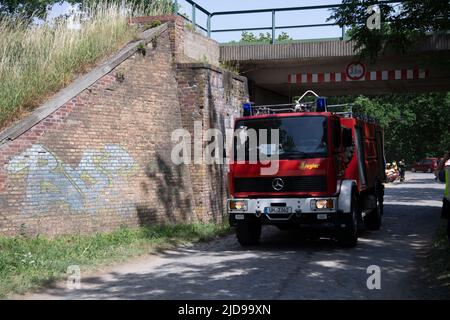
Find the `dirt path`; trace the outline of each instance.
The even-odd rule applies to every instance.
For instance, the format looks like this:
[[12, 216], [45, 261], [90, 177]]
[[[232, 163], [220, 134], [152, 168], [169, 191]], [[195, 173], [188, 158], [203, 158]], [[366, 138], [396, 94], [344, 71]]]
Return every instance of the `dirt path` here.
[[[429, 246], [439, 221], [443, 185], [435, 183], [431, 174], [408, 174], [408, 181], [402, 184], [391, 184], [387, 186], [385, 214], [382, 230], [377, 232], [366, 232], [361, 236], [359, 246], [345, 250], [326, 238], [316, 242], [303, 242], [295, 232], [281, 232], [274, 228], [264, 228], [262, 243], [256, 248], [242, 249], [232, 235], [213, 242], [183, 247], [154, 256], [150, 256], [122, 265], [113, 267], [96, 275], [82, 277], [82, 290], [69, 291], [62, 287], [47, 290], [40, 294], [29, 295], [21, 298], [32, 299], [350, 299], [396, 299], [421, 298], [423, 293], [417, 280], [417, 264], [420, 254]], [[381, 290], [368, 290], [366, 283], [368, 277], [367, 268], [370, 264], [381, 267]]]

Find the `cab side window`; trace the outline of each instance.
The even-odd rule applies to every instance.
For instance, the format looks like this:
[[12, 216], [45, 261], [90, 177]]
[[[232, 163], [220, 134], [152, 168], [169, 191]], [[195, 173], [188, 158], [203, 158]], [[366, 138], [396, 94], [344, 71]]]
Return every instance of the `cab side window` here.
[[338, 151], [341, 147], [341, 125], [339, 120], [332, 120], [333, 126], [332, 124], [333, 134], [333, 146], [335, 151]]

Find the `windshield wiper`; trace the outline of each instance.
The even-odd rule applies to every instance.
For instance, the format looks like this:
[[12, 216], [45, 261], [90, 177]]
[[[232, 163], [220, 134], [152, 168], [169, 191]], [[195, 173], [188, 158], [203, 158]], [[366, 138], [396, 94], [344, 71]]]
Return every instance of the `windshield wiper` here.
[[308, 156], [308, 154], [304, 152], [298, 151], [289, 151], [291, 152], [287, 152], [280, 155], [280, 158], [285, 158], [285, 157], [289, 159], [296, 158], [304, 158]]

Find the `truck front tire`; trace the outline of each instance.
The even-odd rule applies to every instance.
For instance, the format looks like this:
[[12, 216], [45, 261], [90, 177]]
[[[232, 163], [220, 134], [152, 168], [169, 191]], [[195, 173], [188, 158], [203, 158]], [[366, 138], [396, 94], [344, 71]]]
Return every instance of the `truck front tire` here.
[[343, 246], [348, 247], [356, 247], [358, 240], [358, 228], [359, 212], [358, 199], [354, 193], [352, 196], [351, 213], [347, 213], [348, 217], [345, 222], [346, 226], [338, 231], [337, 239], [339, 243]]
[[256, 217], [250, 217], [250, 218], [240, 222], [236, 226], [236, 233], [237, 239], [241, 246], [246, 246], [257, 245], [260, 239], [262, 227], [260, 221], [258, 221]]

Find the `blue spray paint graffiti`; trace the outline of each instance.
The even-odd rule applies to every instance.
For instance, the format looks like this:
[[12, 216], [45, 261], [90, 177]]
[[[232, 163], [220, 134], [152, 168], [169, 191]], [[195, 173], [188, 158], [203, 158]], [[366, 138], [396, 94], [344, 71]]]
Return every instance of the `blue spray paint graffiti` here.
[[34, 145], [20, 155], [13, 158], [7, 166], [8, 173], [26, 173], [26, 199], [24, 203], [27, 210], [43, 212], [48, 211], [49, 207], [59, 203], [67, 204], [71, 210], [79, 212], [86, 211], [92, 213], [102, 206], [101, 194], [107, 190], [112, 191], [112, 187], [121, 177], [129, 176], [135, 172], [137, 165], [133, 158], [118, 144], [109, 144], [104, 146], [104, 150], [86, 150], [79, 164], [78, 168], [74, 169], [64, 163], [42, 145]]

